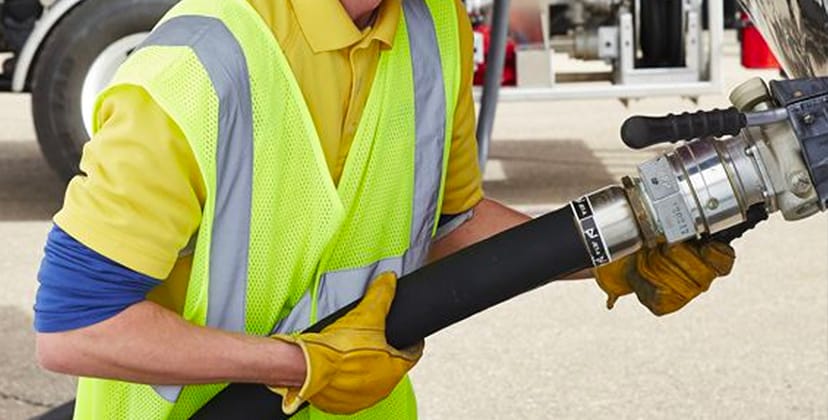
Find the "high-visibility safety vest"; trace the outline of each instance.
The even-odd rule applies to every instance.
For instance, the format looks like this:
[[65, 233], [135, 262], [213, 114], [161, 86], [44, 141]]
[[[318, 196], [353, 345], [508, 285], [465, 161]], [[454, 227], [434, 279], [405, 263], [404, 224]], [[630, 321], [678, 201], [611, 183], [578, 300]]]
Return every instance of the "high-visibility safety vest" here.
[[[404, 0], [393, 47], [381, 53], [376, 75], [338, 186], [332, 181], [311, 116], [295, 78], [274, 36], [253, 8], [243, 0], [184, 0], [172, 9], [118, 71], [112, 85], [141, 85], [181, 129], [195, 154], [207, 191], [201, 224], [196, 240], [193, 265], [182, 316], [191, 323], [262, 336], [299, 331], [362, 295], [372, 279], [381, 272], [394, 271], [401, 276], [423, 265], [439, 216], [460, 75], [458, 26], [454, 2], [442, 0]], [[187, 418], [227, 385], [154, 386], [82, 377], [77, 390], [76, 419]], [[416, 418], [416, 403], [407, 377], [386, 399], [352, 418], [381, 420]], [[318, 419], [331, 417], [311, 407], [293, 417]]]

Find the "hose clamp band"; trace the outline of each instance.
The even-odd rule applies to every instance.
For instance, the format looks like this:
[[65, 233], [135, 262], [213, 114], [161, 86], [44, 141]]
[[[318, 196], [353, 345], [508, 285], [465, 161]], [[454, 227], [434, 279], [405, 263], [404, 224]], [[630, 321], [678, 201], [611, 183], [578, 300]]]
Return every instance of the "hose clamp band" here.
[[571, 202], [571, 207], [576, 218], [588, 251], [594, 266], [606, 264], [610, 262], [610, 255], [607, 246], [600, 229], [595, 221], [593, 208], [588, 197], [584, 196], [579, 199]]

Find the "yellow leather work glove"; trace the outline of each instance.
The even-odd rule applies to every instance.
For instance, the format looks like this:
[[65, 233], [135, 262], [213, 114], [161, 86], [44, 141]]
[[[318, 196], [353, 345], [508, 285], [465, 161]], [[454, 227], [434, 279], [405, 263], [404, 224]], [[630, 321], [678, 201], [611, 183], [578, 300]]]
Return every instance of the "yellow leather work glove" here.
[[318, 333], [305, 333], [292, 336], [274, 334], [273, 338], [300, 345], [304, 353], [307, 366], [306, 380], [301, 388], [270, 388], [275, 392], [283, 396], [282, 410], [287, 414], [293, 414], [305, 400], [323, 411], [334, 414], [350, 414], [372, 406], [387, 396], [421, 357], [423, 349], [423, 344], [402, 351], [394, 348], [385, 341], [385, 320], [395, 293], [397, 276], [391, 272], [385, 272], [375, 279], [358, 306]]
[[607, 307], [611, 309], [618, 298], [623, 295], [635, 292], [640, 302], [656, 315], [664, 315], [678, 310], [707, 289], [715, 278], [729, 274], [735, 259], [734, 251], [728, 244], [714, 240], [709, 241], [691, 241], [677, 244], [669, 247], [665, 244], [652, 249], [642, 249], [633, 254], [596, 269], [595, 273], [598, 284], [608, 295]]
[[673, 246], [661, 245], [653, 249], [642, 249], [633, 254], [604, 266], [598, 267], [595, 271], [597, 283], [608, 294], [607, 307], [611, 309], [618, 298], [623, 295], [635, 292], [640, 302], [656, 315], [664, 315], [677, 311], [697, 296], [708, 289], [714, 279], [729, 274], [735, 259], [735, 253], [729, 244], [769, 217], [763, 205], [759, 204], [749, 208], [746, 213], [745, 221], [703, 240], [695, 240], [682, 243]]

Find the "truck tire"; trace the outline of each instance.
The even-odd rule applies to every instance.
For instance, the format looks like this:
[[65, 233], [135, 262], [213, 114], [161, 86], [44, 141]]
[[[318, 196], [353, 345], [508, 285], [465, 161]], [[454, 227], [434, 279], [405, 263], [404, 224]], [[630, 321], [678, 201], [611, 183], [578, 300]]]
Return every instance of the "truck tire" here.
[[94, 104], [94, 97], [110, 80], [118, 66], [141, 41], [168, 9], [175, 4], [176, 0], [85, 0], [70, 11], [59, 21], [49, 34], [38, 53], [31, 78], [32, 111], [39, 144], [47, 161], [63, 180], [67, 181], [79, 171], [78, 166], [83, 146], [90, 136], [92, 108]]

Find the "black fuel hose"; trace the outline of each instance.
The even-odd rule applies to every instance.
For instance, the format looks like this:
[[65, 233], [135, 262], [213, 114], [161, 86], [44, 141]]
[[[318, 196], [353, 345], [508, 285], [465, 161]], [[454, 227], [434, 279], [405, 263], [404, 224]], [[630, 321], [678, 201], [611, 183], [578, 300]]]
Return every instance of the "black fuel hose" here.
[[[571, 207], [567, 206], [499, 234], [400, 278], [396, 295], [386, 321], [388, 342], [398, 348], [407, 347], [438, 331], [520, 294], [544, 285], [553, 280], [593, 266]], [[201, 420], [234, 418], [253, 419], [287, 419], [281, 410], [281, 397], [259, 384], [230, 384], [195, 414], [192, 418]], [[310, 327], [307, 331], [319, 331], [358, 304], [355, 302]]]

